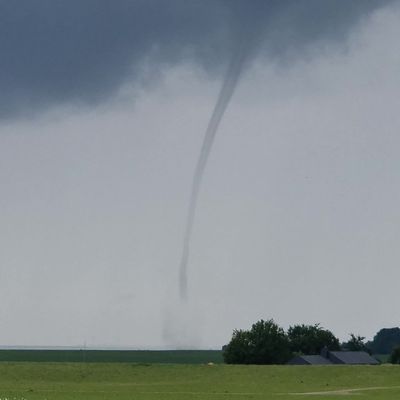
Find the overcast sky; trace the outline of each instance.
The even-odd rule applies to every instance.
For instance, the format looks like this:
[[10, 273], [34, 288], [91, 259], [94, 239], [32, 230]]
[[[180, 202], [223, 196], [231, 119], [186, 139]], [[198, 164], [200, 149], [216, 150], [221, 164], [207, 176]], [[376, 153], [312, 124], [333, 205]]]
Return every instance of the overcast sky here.
[[[255, 320], [273, 318], [285, 328], [294, 323], [319, 323], [345, 340], [350, 332], [371, 338], [381, 327], [399, 326], [398, 292], [400, 249], [400, 156], [400, 51], [400, 1], [363, 0], [214, 0], [128, 1], [0, 0], [0, 243], [0, 345], [128, 346], [138, 348], [218, 348], [229, 340], [234, 328], [249, 328]], [[238, 43], [246, 43], [246, 65], [218, 132], [201, 187], [188, 267], [188, 301], [179, 300], [178, 272], [192, 178], [205, 131], [229, 63]]]

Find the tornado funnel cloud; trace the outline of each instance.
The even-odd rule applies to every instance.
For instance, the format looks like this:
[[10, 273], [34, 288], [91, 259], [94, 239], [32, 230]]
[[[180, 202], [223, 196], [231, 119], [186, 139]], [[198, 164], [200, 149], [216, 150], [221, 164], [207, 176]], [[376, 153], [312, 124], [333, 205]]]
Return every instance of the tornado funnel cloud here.
[[179, 273], [179, 282], [180, 296], [183, 301], [188, 298], [188, 264], [190, 252], [190, 246], [199, 194], [199, 193], [205, 170], [218, 128], [228, 105], [237, 85], [240, 76], [243, 69], [244, 62], [246, 58], [246, 53], [242, 44], [235, 52], [230, 62], [226, 75], [213, 111], [206, 130], [202, 146], [193, 177], [192, 186], [185, 229], [182, 255]]
[[216, 103], [206, 130], [201, 150], [194, 173], [184, 235], [182, 256], [179, 271], [179, 287], [181, 299], [186, 299], [188, 295], [188, 264], [190, 256], [190, 247], [199, 194], [205, 170], [218, 128], [235, 89], [245, 64], [263, 47], [269, 59], [288, 60], [294, 57], [302, 57], [303, 49], [308, 49], [313, 42], [325, 40], [329, 43], [343, 40], [348, 34], [350, 30], [361, 17], [385, 4], [389, 4], [393, 0], [379, 0], [361, 1], [357, 0], [320, 2], [320, 0], [296, 0], [278, 1], [256, 0], [248, 1], [229, 1], [232, 18], [231, 23], [233, 35], [230, 42], [234, 47], [229, 65]]

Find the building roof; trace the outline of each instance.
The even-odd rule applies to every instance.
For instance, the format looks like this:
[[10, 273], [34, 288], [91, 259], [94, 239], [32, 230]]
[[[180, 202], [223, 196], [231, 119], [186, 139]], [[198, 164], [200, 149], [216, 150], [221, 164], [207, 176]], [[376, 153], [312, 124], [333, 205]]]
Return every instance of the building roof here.
[[333, 363], [329, 360], [330, 359], [325, 358], [320, 355], [301, 355], [295, 357], [288, 362], [288, 364], [297, 365], [328, 365]]
[[331, 361], [336, 364], [338, 363], [343, 364], [370, 364], [372, 365], [379, 364], [379, 362], [367, 353], [362, 351], [331, 351], [328, 356]]
[[380, 363], [367, 353], [362, 351], [328, 351], [322, 355], [299, 355], [291, 359], [287, 364], [294, 365], [325, 365], [336, 364], [359, 365], [375, 365]]

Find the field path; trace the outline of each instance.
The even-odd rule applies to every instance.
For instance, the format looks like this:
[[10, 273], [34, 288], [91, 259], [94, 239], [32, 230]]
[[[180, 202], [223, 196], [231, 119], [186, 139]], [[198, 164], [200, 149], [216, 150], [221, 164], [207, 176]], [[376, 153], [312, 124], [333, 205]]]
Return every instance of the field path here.
[[294, 396], [317, 395], [347, 395], [356, 394], [359, 392], [368, 391], [383, 390], [400, 389], [400, 386], [381, 386], [377, 387], [371, 387], [357, 388], [343, 389], [327, 391], [304, 392], [286, 393], [284, 394], [294, 395]]

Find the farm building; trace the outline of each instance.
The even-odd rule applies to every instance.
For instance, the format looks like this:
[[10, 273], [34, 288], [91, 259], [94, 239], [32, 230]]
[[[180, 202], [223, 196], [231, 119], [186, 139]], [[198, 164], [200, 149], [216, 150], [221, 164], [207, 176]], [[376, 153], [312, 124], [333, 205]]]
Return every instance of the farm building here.
[[300, 355], [291, 359], [288, 363], [288, 364], [293, 365], [325, 365], [332, 364], [332, 362], [328, 359], [320, 355]]
[[328, 356], [330, 361], [334, 364], [352, 364], [359, 365], [363, 364], [368, 365], [375, 365], [380, 363], [376, 359], [370, 356], [367, 352], [359, 351], [336, 351], [334, 352], [328, 352]]
[[367, 353], [362, 351], [327, 351], [326, 349], [322, 349], [321, 355], [308, 355], [310, 356], [300, 355], [295, 357], [291, 359], [288, 363], [290, 365], [327, 365], [336, 364], [359, 365], [375, 365], [380, 363]]

